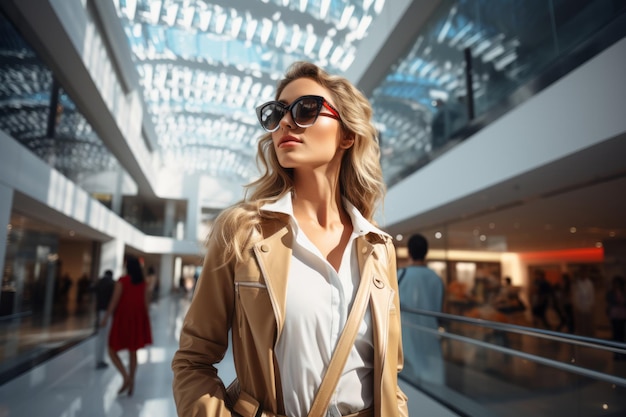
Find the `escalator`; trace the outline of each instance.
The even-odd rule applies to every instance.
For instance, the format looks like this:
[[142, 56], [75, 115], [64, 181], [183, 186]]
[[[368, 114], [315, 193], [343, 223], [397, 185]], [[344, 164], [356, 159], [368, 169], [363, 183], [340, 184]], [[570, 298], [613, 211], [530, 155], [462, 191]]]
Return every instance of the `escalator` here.
[[[416, 367], [402, 371], [400, 378], [416, 415], [435, 415], [423, 412], [424, 407], [432, 407], [440, 416], [503, 417], [541, 416], [596, 417], [614, 417], [626, 415], [626, 346], [610, 341], [462, 316], [403, 308], [402, 313], [403, 341], [411, 337], [421, 342], [404, 343], [405, 361], [426, 364], [420, 369]], [[437, 326], [425, 326], [426, 319], [436, 319]]]

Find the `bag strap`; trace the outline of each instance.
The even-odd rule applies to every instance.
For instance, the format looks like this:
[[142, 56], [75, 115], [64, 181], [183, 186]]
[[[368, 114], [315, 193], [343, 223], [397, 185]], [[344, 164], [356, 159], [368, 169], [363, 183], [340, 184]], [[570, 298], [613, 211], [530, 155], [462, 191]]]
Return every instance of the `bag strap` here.
[[371, 280], [367, 278], [362, 278], [360, 282], [354, 302], [343, 330], [321, 383], [308, 414], [308, 417], [316, 417], [324, 415], [328, 407], [331, 397], [334, 392], [348, 357], [353, 345], [360, 325], [364, 317], [371, 288]]

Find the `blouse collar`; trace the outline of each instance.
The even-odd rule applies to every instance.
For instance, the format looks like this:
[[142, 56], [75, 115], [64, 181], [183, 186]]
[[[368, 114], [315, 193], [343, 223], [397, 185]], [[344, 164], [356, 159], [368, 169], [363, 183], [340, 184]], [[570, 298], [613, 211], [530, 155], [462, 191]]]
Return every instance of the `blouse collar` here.
[[[357, 208], [344, 197], [342, 199], [345, 208], [351, 219], [353, 230], [357, 235], [362, 236], [372, 233], [379, 235], [382, 237], [390, 237], [387, 233], [378, 228], [366, 219], [362, 215]], [[275, 202], [268, 203], [262, 206], [261, 210], [285, 214], [289, 216], [293, 222], [297, 224], [293, 211], [292, 198], [292, 191], [285, 194]]]

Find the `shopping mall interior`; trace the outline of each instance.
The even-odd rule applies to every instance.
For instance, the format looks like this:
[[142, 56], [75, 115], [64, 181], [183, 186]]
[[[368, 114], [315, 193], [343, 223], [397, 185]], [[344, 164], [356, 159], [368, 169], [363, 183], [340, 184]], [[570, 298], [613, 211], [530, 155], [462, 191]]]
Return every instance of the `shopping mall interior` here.
[[[488, 1], [484, 0], [228, 0], [3, 0], [0, 4], [0, 220], [8, 229], [0, 238], [0, 416], [175, 416], [170, 364], [206, 251], [205, 240], [218, 213], [244, 198], [245, 186], [259, 177], [255, 156], [261, 131], [254, 107], [274, 98], [277, 83], [293, 61], [311, 61], [352, 81], [371, 102], [387, 193], [375, 222], [394, 239], [399, 268], [409, 264], [406, 242], [411, 234], [423, 234], [429, 242], [427, 264], [446, 285], [442, 312], [402, 306], [402, 332], [437, 341], [442, 378], [400, 373], [401, 388], [408, 394], [411, 416], [626, 416], [626, 318], [613, 314], [612, 291], [626, 276], [626, 88], [626, 2], [619, 0]], [[157, 277], [150, 313], [155, 343], [140, 352], [137, 393], [130, 399], [115, 394], [121, 380], [112, 367], [94, 369], [96, 308], [92, 287], [108, 268], [121, 277], [126, 255], [136, 255]], [[534, 314], [537, 275], [547, 282], [551, 296], [543, 318]], [[225, 384], [236, 378], [230, 350], [218, 369]], [[419, 350], [404, 349], [405, 357], [423, 355]]]

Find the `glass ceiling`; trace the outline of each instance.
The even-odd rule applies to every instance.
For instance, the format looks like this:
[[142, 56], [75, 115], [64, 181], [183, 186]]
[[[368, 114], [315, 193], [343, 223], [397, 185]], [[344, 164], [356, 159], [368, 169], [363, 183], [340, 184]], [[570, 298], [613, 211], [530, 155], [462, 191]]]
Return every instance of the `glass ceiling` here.
[[[262, 133], [255, 119], [254, 106], [273, 97], [276, 83], [288, 65], [297, 60], [312, 60], [334, 73], [342, 73], [353, 63], [359, 43], [385, 4], [384, 0], [355, 1], [343, 0], [230, 0], [212, 1], [166, 0], [113, 0], [133, 53], [144, 91], [144, 97], [158, 136], [160, 159], [166, 167], [203, 172], [238, 183], [247, 183], [258, 175], [254, 161], [257, 139]], [[391, 186], [436, 156], [458, 129], [467, 125], [467, 116], [464, 50], [470, 48], [474, 69], [473, 90], [475, 105], [481, 113], [525, 79], [528, 62], [518, 58], [522, 39], [535, 47], [542, 44], [550, 45], [550, 6], [539, 0], [494, 2], [483, 0], [442, 0], [408, 51], [390, 68], [370, 98], [374, 108], [374, 120], [380, 132], [383, 170], [387, 184]], [[446, 116], [443, 136], [438, 138], [438, 117]]]
[[[275, 84], [289, 64], [302, 59], [316, 62], [333, 73], [343, 73], [353, 62], [359, 44], [385, 4], [385, 0], [255, 0], [201, 1], [179, 0], [112, 0], [126, 32], [144, 92], [144, 98], [158, 137], [157, 159], [165, 169], [202, 173], [231, 184], [246, 184], [258, 176], [254, 160], [257, 140], [262, 132], [256, 121], [254, 109], [258, 103], [273, 98]], [[533, 0], [493, 2], [486, 0], [442, 0], [411, 46], [398, 61], [391, 65], [385, 76], [371, 94], [375, 122], [380, 132], [383, 173], [389, 187], [437, 156], [448, 144], [460, 139], [457, 133], [467, 125], [467, 113], [464, 50], [471, 49], [473, 72], [472, 88], [477, 118], [502, 103], [509, 95], [623, 11], [623, 5], [589, 1], [578, 2]], [[76, 182], [89, 174], [122, 169], [62, 88], [55, 85], [52, 72], [39, 59], [4, 16], [0, 15], [0, 129], [10, 134], [51, 165]], [[59, 97], [55, 112], [50, 109], [56, 91]], [[445, 116], [445, 133], [439, 132], [441, 116]]]
[[346, 0], [232, 0], [210, 1], [166, 0], [113, 0], [129, 41], [144, 91], [144, 98], [156, 130], [161, 160], [165, 167], [183, 168], [189, 172], [200, 172], [239, 183], [251, 182], [258, 174], [255, 163], [256, 143], [262, 132], [256, 120], [254, 109], [259, 103], [273, 98], [276, 82], [292, 62], [299, 60], [313, 61], [336, 73], [344, 72], [353, 61], [359, 41], [364, 38], [371, 23], [381, 12], [385, 0], [350, 1]]

